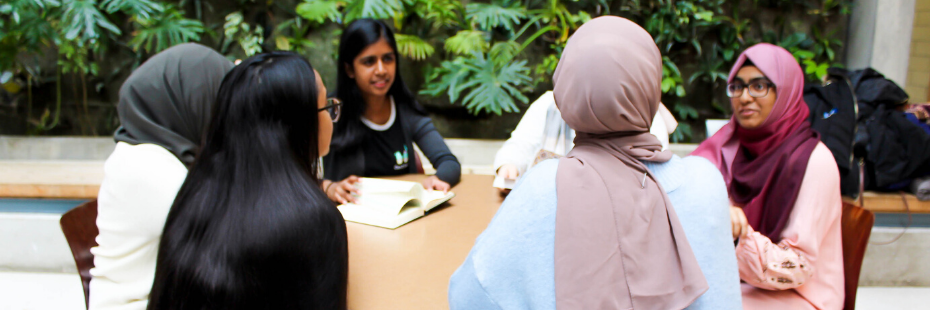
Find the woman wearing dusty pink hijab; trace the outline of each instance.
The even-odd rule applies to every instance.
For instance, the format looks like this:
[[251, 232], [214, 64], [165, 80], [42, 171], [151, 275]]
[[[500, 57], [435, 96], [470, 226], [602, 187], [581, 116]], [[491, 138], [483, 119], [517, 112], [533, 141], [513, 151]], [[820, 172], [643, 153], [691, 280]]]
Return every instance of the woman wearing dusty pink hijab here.
[[[714, 166], [704, 158], [682, 159], [662, 149], [659, 140], [648, 132], [659, 106], [662, 71], [661, 55], [651, 36], [635, 23], [619, 17], [605, 16], [586, 22], [569, 40], [553, 77], [555, 102], [565, 122], [576, 131], [575, 146], [565, 157], [541, 162], [528, 171], [509, 195], [487, 228], [478, 238], [468, 257], [450, 280], [449, 302], [451, 309], [682, 309], [690, 305], [705, 309], [739, 309], [740, 301], [735, 257], [729, 233], [728, 203], [723, 179]], [[678, 201], [687, 206], [693, 217], [679, 219]], [[709, 248], [702, 241], [714, 239], [717, 250], [698, 252]], [[691, 236], [702, 245], [692, 248]]]
[[743, 287], [743, 301], [745, 309], [840, 309], [844, 307], [844, 282], [840, 218], [842, 208], [838, 171], [833, 156], [806, 121], [809, 111], [802, 97], [804, 77], [800, 67], [791, 54], [783, 48], [763, 43], [749, 48], [739, 57], [730, 74], [727, 92], [734, 112], [731, 122], [702, 144], [691, 154], [707, 158], [717, 166], [727, 183], [731, 200], [734, 205], [731, 209], [733, 239], [739, 239], [736, 250]]

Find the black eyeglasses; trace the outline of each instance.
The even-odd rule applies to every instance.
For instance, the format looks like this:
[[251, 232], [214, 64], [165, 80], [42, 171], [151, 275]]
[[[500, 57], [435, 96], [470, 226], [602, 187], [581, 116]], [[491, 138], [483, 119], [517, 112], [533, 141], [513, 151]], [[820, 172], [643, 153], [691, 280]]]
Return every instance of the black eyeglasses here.
[[741, 97], [745, 90], [748, 89], [750, 96], [756, 98], [765, 97], [771, 89], [775, 88], [775, 84], [765, 79], [752, 79], [748, 85], [741, 82], [732, 82], [727, 85], [727, 95], [731, 98]]
[[333, 98], [327, 98], [327, 105], [322, 108], [318, 109], [318, 112], [327, 111], [332, 119], [333, 122], [337, 122], [339, 119], [341, 114], [341, 110], [342, 102], [337, 98], [331, 97]]

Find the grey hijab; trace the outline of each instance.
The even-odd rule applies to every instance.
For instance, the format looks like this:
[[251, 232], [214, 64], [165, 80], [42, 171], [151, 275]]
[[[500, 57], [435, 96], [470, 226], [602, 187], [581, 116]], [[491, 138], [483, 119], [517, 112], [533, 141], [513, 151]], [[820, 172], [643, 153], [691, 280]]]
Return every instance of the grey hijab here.
[[186, 166], [190, 166], [199, 152], [200, 143], [212, 116], [216, 94], [225, 75], [234, 66], [231, 62], [210, 48], [195, 43], [187, 43], [174, 46], [152, 57], [135, 70], [124, 83], [120, 89], [117, 110], [121, 124], [114, 136], [115, 140], [135, 145], [140, 144], [155, 144], [163, 147], [172, 153]]

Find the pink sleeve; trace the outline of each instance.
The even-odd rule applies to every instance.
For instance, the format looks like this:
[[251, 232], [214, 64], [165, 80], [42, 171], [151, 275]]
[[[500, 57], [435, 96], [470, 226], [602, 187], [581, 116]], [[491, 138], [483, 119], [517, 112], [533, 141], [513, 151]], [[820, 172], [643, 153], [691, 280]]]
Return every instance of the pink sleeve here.
[[839, 173], [831, 154], [825, 146], [819, 144], [811, 155], [798, 197], [789, 219], [788, 226], [782, 231], [782, 239], [776, 244], [759, 232], [751, 231], [748, 237], [741, 238], [736, 250], [739, 268], [740, 278], [747, 283], [758, 288], [773, 290], [783, 290], [796, 288], [807, 282], [816, 271], [817, 260], [821, 244], [836, 220], [841, 216], [842, 204], [839, 188]]

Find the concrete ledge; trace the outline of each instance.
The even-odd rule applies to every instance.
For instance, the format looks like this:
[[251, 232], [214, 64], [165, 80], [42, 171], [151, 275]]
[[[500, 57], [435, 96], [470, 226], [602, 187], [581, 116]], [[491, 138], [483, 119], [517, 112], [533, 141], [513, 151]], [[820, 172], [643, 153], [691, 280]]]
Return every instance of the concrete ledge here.
[[103, 161], [80, 161], [76, 160], [66, 161], [58, 160], [50, 161], [0, 160], [0, 197], [37, 198], [78, 198], [91, 199], [96, 197], [103, 178]]
[[[34, 137], [0, 136], [0, 160], [27, 160], [31, 161], [58, 160], [75, 160], [102, 161], [106, 159], [116, 146], [112, 137]], [[460, 139], [449, 138], [444, 140], [463, 165], [482, 166], [489, 166], [493, 165], [494, 156], [506, 140]], [[696, 148], [697, 144], [673, 144], [669, 145], [670, 150], [682, 157], [686, 156]]]
[[0, 160], [105, 160], [116, 146], [112, 137], [31, 137], [9, 136], [0, 136]]

